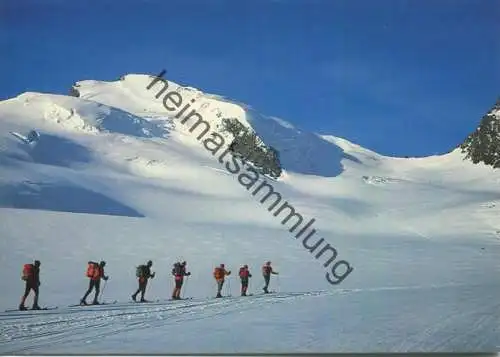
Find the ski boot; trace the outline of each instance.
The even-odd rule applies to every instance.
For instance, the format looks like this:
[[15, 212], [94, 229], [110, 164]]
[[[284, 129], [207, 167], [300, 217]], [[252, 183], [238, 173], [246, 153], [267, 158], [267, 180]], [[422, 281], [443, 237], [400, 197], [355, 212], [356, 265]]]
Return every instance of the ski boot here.
[[22, 304], [19, 305], [19, 310], [21, 311], [25, 311], [28, 309]]
[[132, 294], [134, 295], [131, 295], [132, 300], [135, 302], [136, 302], [136, 294]]
[[41, 310], [40, 306], [37, 304], [32, 306], [32, 310]]

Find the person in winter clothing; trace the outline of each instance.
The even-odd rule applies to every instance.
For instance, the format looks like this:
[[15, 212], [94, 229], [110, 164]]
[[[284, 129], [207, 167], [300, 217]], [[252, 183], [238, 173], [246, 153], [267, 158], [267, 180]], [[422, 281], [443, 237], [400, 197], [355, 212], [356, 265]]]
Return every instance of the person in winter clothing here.
[[271, 274], [278, 275], [279, 273], [272, 270], [271, 263], [270, 261], [267, 261], [265, 265], [262, 267], [262, 271], [265, 282], [265, 285], [263, 289], [265, 293], [269, 293], [268, 288], [270, 280]]
[[85, 294], [82, 298], [80, 302], [81, 305], [87, 305], [86, 300], [87, 296], [91, 293], [92, 289], [96, 288], [95, 289], [95, 296], [92, 304], [97, 305], [99, 304], [98, 300], [98, 296], [100, 291], [100, 283], [103, 278], [106, 282], [109, 277], [105, 275], [104, 268], [107, 262], [102, 261], [98, 264], [89, 260], [88, 265], [93, 267], [93, 268], [89, 277], [89, 271], [87, 271], [87, 275], [89, 278], [89, 285], [88, 289]]
[[241, 281], [241, 296], [246, 296], [246, 294], [248, 287], [249, 282], [249, 278], [252, 277], [251, 273], [249, 272], [248, 265], [244, 265], [244, 266], [240, 268], [239, 272], [239, 276]]
[[174, 277], [175, 283], [175, 287], [172, 294], [172, 299], [177, 300], [181, 299], [180, 297], [181, 289], [183, 284], [184, 276], [190, 276], [192, 272], [186, 272], [186, 265], [187, 265], [186, 261], [181, 262], [183, 263], [178, 262], [174, 264], [174, 266], [172, 270], [172, 274]]
[[138, 294], [141, 293], [141, 297], [140, 302], [147, 302], [144, 297], [148, 281], [148, 279], [153, 278], [154, 278], [155, 274], [155, 272], [151, 273], [151, 268], [153, 264], [151, 260], [149, 260], [146, 265], [142, 265], [137, 268], [139, 269], [138, 284], [139, 284], [138, 289], [132, 296], [132, 298], [135, 302]]
[[33, 264], [29, 264], [25, 265], [25, 269], [23, 271], [23, 275], [22, 279], [25, 280], [25, 291], [23, 295], [19, 306], [19, 310], [28, 310], [25, 306], [25, 301], [32, 289], [34, 292], [34, 297], [32, 309], [35, 310], [39, 310], [40, 308], [38, 304], [39, 290], [39, 286], [41, 285], [39, 276], [41, 264], [39, 260], [35, 260]]
[[214, 271], [214, 277], [217, 283], [217, 293], [216, 298], [221, 298], [222, 297], [221, 293], [223, 285], [225, 280], [225, 276], [231, 275], [231, 271], [229, 271], [225, 270], [225, 268], [224, 264], [220, 264], [220, 266], [215, 268]]

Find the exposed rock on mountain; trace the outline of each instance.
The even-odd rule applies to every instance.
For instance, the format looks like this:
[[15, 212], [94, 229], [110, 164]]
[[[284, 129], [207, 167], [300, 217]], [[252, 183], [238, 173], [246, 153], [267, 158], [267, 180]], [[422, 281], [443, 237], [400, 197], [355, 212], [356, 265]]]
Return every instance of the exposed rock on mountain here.
[[465, 159], [469, 159], [476, 164], [481, 162], [487, 165], [491, 165], [495, 168], [500, 168], [500, 97], [491, 110], [485, 115], [483, 117], [477, 129], [467, 137], [460, 147], [463, 153], [466, 153]]

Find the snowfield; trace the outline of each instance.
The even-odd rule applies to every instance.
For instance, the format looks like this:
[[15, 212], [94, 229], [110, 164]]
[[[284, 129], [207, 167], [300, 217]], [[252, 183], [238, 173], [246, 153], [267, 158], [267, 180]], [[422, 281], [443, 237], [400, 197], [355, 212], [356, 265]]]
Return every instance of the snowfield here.
[[[20, 277], [23, 263], [41, 260], [40, 306], [59, 307], [53, 310], [0, 312], [0, 352], [6, 354], [212, 353], [311, 352], [488, 352], [500, 351], [500, 171], [467, 162], [458, 150], [439, 156], [406, 159], [385, 157], [339, 137], [304, 132], [279, 118], [265, 116], [242, 104], [169, 81], [169, 90], [175, 89], [217, 131], [223, 118], [233, 117], [257, 131], [265, 142], [279, 149], [284, 170], [278, 181], [260, 176], [256, 185], [266, 181], [304, 217], [304, 223], [314, 218], [316, 232], [308, 246], [322, 239], [339, 253], [327, 268], [328, 252], [316, 259], [318, 249], [310, 253], [288, 225], [268, 211], [269, 204], [246, 188], [219, 160], [220, 154], [212, 155], [182, 121], [164, 107], [161, 99], [154, 96], [162, 87], [146, 88], [153, 78], [143, 75], [127, 75], [117, 82], [81, 81], [75, 87], [80, 97], [28, 92], [0, 103], [0, 245], [2, 293], [0, 297], [0, 311], [17, 308], [25, 286]], [[105, 260], [109, 278], [100, 300], [116, 304], [74, 308], [87, 289], [86, 266], [88, 260]], [[157, 276], [149, 282], [146, 297], [151, 304], [132, 304], [130, 295], [137, 289], [135, 267], [151, 259]], [[172, 263], [186, 259], [191, 274], [181, 293], [190, 300], [168, 301], [173, 288]], [[215, 300], [216, 287], [211, 271], [222, 262], [232, 272], [222, 292], [233, 296]], [[269, 259], [280, 275], [272, 277], [270, 288], [277, 293], [263, 296], [260, 268]], [[238, 268], [247, 263], [252, 274], [248, 297], [239, 297]], [[343, 259], [354, 269], [338, 284], [331, 284], [332, 265]], [[35, 129], [40, 133], [39, 141], [28, 144], [18, 137]]]

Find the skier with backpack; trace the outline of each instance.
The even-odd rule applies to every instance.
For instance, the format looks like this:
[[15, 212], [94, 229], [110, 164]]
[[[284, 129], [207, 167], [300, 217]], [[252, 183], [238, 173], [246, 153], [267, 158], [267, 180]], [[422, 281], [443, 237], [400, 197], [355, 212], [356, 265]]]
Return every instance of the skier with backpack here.
[[88, 289], [80, 301], [80, 305], [87, 305], [86, 300], [87, 297], [95, 287], [95, 295], [92, 305], [99, 305], [98, 297], [100, 290], [100, 285], [101, 279], [107, 281], [109, 277], [105, 275], [104, 268], [106, 262], [102, 260], [99, 264], [89, 260], [86, 275], [89, 279], [89, 285]]
[[225, 280], [225, 276], [231, 275], [231, 271], [229, 271], [225, 270], [225, 268], [224, 264], [220, 264], [220, 266], [215, 268], [213, 274], [215, 279], [217, 283], [217, 293], [216, 298], [221, 298], [222, 297], [221, 293], [223, 285]]
[[155, 272], [151, 273], [151, 268], [153, 264], [151, 260], [149, 260], [146, 265], [139, 265], [136, 269], [136, 276], [138, 279], [138, 285], [139, 283], [138, 289], [132, 296], [132, 298], [135, 302], [138, 294], [141, 293], [141, 298], [140, 302], [146, 302], [148, 301], [144, 299], [145, 292], [149, 278], [154, 278], [155, 274]]
[[40, 310], [38, 303], [39, 291], [40, 281], [39, 277], [40, 269], [41, 264], [39, 260], [35, 260], [33, 264], [27, 264], [23, 265], [22, 278], [25, 282], [25, 291], [23, 295], [19, 306], [19, 310], [23, 311], [28, 309], [25, 306], [25, 301], [32, 289], [34, 292], [34, 297], [32, 309], [35, 310]]
[[249, 272], [248, 265], [244, 265], [244, 266], [240, 268], [239, 272], [239, 276], [241, 281], [241, 296], [247, 296], [246, 294], [248, 287], [249, 282], [249, 278], [252, 277], [251, 273]]
[[271, 274], [278, 275], [279, 273], [274, 271], [271, 266], [271, 262], [269, 261], [268, 260], [262, 268], [262, 271], [265, 282], [265, 285], [263, 289], [264, 291], [264, 293], [269, 293], [268, 288], [270, 280]]
[[172, 294], [172, 299], [175, 300], [179, 300], [181, 299], [180, 294], [184, 279], [184, 276], [190, 276], [192, 272], [186, 272], [186, 267], [187, 263], [188, 262], [184, 261], [182, 263], [178, 262], [175, 263], [172, 270], [172, 275], [174, 276], [175, 286], [175, 287]]

